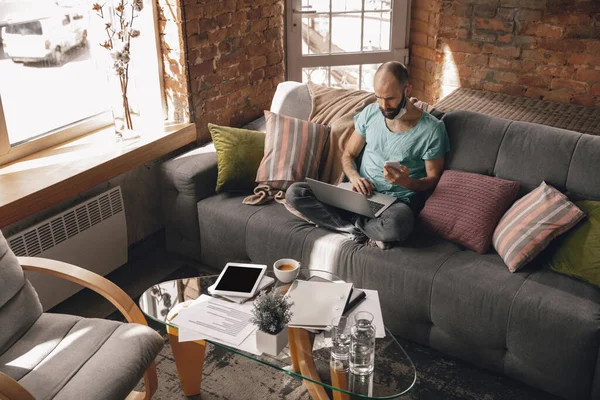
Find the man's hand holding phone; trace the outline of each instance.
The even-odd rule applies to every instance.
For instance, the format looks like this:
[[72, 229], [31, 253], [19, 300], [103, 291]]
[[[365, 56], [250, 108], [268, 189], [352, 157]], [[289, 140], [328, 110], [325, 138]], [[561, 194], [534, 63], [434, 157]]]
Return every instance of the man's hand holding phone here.
[[399, 161], [386, 161], [384, 164], [384, 166], [389, 167], [391, 167], [401, 172], [403, 171], [403, 167], [400, 163]]
[[404, 187], [408, 188], [411, 183], [411, 179], [409, 175], [410, 172], [408, 168], [397, 161], [386, 161], [384, 164], [384, 177], [390, 184]]

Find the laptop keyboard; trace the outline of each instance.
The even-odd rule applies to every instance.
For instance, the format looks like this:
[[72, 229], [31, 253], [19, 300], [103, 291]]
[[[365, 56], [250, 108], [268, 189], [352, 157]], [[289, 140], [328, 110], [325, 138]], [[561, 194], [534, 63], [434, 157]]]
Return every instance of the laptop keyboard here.
[[380, 209], [384, 207], [384, 204], [383, 204], [369, 200], [367, 200], [370, 208], [375, 215]]

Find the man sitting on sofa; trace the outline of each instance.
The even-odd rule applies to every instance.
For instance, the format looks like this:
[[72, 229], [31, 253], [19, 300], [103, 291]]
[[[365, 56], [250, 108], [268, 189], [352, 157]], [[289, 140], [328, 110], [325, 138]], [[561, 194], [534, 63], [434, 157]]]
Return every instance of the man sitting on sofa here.
[[[352, 189], [368, 196], [374, 191], [397, 197], [397, 201], [376, 218], [354, 215], [343, 210], [323, 204], [317, 200], [307, 183], [296, 183], [289, 187], [286, 193], [286, 201], [297, 210], [317, 225], [333, 230], [350, 234], [354, 240], [384, 249], [391, 247], [394, 243], [404, 241], [412, 232], [416, 215], [422, 207], [422, 192], [433, 190], [437, 184], [443, 171], [445, 154], [449, 151], [449, 142], [444, 123], [418, 108], [408, 100], [412, 89], [408, 81], [408, 71], [401, 62], [386, 62], [379, 67], [374, 78], [374, 91], [378, 102], [366, 107], [354, 117], [355, 130], [348, 141], [342, 160], [344, 173], [352, 184]], [[387, 161], [399, 161], [401, 170], [383, 164]], [[360, 171], [356, 166], [355, 160], [364, 148]]]

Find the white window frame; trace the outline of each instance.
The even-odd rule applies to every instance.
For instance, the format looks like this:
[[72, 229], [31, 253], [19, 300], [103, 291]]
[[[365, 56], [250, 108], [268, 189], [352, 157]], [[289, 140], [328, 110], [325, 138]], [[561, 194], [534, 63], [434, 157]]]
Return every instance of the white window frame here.
[[[144, 116], [136, 127], [142, 130], [162, 126], [166, 117], [166, 112], [161, 47], [158, 21], [157, 2], [152, 0], [143, 0], [144, 8], [136, 20], [137, 27], [142, 33], [135, 41], [135, 55], [145, 62], [143, 67], [136, 69], [137, 92], [141, 103], [139, 104], [140, 114]], [[0, 93], [0, 165], [5, 164], [98, 130], [113, 124], [112, 115], [110, 111], [103, 112], [80, 121], [75, 121], [68, 126], [45, 133], [25, 143], [11, 147]], [[89, 46], [98, 45], [90, 42]], [[33, 115], [36, 110], [32, 110]]]
[[393, 60], [408, 64], [408, 39], [410, 16], [410, 0], [392, 0], [390, 28], [391, 26], [390, 49], [386, 51], [352, 52], [328, 54], [320, 54], [302, 55], [302, 15], [315, 12], [302, 7], [302, 0], [286, 0], [286, 68], [288, 80], [302, 82], [302, 68], [309, 68], [368, 64], [377, 64]]

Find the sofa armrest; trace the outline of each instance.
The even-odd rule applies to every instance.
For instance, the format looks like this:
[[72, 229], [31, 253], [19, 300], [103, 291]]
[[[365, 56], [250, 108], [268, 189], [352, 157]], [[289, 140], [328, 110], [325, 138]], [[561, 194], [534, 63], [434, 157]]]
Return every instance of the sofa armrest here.
[[197, 207], [198, 201], [215, 194], [215, 190], [218, 170], [217, 165], [217, 158], [213, 142], [189, 151], [163, 163], [160, 169], [161, 181], [161, 205], [165, 223], [166, 247], [168, 251], [187, 256], [200, 260], [200, 235], [198, 222]]

